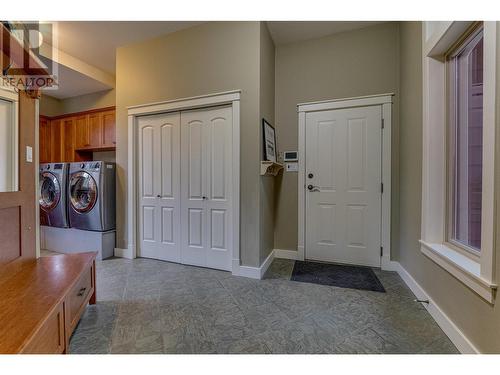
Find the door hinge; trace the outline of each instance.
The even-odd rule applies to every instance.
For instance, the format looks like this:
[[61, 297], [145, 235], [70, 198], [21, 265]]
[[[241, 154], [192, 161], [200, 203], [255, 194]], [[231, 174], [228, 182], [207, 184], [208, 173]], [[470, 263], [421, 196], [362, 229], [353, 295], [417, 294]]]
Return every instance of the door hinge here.
[[380, 255], [382, 258], [383, 254], [383, 248], [381, 245], [380, 250]]
[[381, 193], [383, 194], [384, 189], [384, 185], [382, 182], [381, 184]]
[[384, 118], [382, 118], [381, 121], [381, 128], [384, 129], [385, 123]]

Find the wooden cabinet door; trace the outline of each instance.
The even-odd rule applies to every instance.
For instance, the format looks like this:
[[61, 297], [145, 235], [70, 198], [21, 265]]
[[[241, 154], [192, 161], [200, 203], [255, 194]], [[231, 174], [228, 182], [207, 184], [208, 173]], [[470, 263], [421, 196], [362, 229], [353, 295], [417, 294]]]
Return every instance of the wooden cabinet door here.
[[81, 116], [75, 117], [75, 148], [78, 149], [85, 148], [90, 146], [90, 136], [88, 116], [85, 115]]
[[40, 117], [39, 122], [39, 163], [49, 163], [51, 160], [51, 133], [50, 120], [44, 117]]
[[90, 136], [90, 146], [93, 148], [99, 148], [102, 143], [102, 118], [103, 118], [101, 113], [91, 113], [88, 117]]
[[102, 141], [102, 146], [107, 147], [116, 147], [116, 138], [115, 134], [116, 124], [115, 115], [115, 111], [108, 111], [102, 113], [103, 134]]
[[50, 141], [51, 147], [51, 153], [50, 162], [63, 162], [63, 138], [62, 125], [61, 120], [58, 119], [51, 121], [50, 126], [51, 130], [50, 133], [51, 143]]
[[75, 161], [75, 122], [73, 117], [69, 118], [65, 118], [62, 120], [63, 124], [63, 135], [64, 133], [63, 142], [64, 142], [63, 147], [63, 160], [61, 161], [67, 162], [71, 162]]

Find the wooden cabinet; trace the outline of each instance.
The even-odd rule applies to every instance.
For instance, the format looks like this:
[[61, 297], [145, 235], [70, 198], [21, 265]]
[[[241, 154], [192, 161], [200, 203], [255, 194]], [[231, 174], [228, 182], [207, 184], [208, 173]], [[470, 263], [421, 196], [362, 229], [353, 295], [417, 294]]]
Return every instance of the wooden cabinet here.
[[115, 134], [116, 124], [115, 115], [115, 111], [108, 111], [102, 113], [102, 147], [108, 147], [112, 148], [116, 147], [116, 138]]
[[84, 115], [75, 117], [75, 145], [76, 149], [87, 147], [90, 145], [90, 134], [88, 120], [88, 115]]
[[50, 120], [51, 136], [51, 143], [50, 141], [51, 153], [50, 151], [51, 158], [50, 162], [54, 162], [63, 161], [63, 149], [62, 151], [63, 143], [63, 137], [62, 124], [61, 126], [62, 121], [60, 119]]
[[69, 254], [26, 260], [17, 260], [0, 267], [0, 354], [11, 354], [16, 353], [35, 354], [68, 353], [69, 340], [87, 304], [96, 304], [95, 274], [95, 260], [97, 252]]
[[70, 117], [71, 118], [66, 118], [62, 120], [63, 126], [63, 160], [61, 161], [67, 162], [71, 162], [75, 161], [75, 129], [74, 118]]
[[60, 354], [64, 352], [66, 347], [64, 314], [63, 309], [63, 304], [61, 303], [56, 308], [54, 312], [43, 322], [41, 327], [36, 334], [31, 339], [27, 345], [22, 349], [21, 353], [32, 354]]
[[97, 151], [112, 151], [116, 149], [116, 131], [115, 108], [107, 108], [62, 116], [50, 118], [43, 116], [40, 117], [40, 162], [70, 162], [77, 161], [92, 160], [92, 152]]
[[99, 147], [102, 143], [101, 139], [102, 139], [102, 113], [96, 113], [88, 115], [88, 122], [90, 137], [90, 141], [88, 147]]
[[47, 163], [51, 161], [51, 133], [50, 120], [41, 115], [39, 125], [39, 135], [40, 143], [39, 141], [40, 154], [39, 159], [40, 163]]
[[116, 148], [115, 133], [116, 122], [115, 121], [115, 110], [110, 111], [97, 112], [78, 117], [76, 123], [76, 132], [77, 136], [76, 143], [76, 150], [78, 151], [99, 150], [97, 151], [112, 150]]

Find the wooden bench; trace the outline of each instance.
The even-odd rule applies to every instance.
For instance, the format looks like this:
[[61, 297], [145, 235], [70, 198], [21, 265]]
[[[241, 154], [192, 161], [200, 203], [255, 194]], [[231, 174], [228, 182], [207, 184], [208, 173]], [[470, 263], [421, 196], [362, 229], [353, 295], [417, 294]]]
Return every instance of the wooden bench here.
[[36, 260], [17, 260], [0, 267], [0, 354], [9, 354], [18, 353], [35, 354], [68, 353], [69, 340], [88, 303], [95, 304], [96, 300], [95, 273], [95, 252], [68, 254], [40, 258]]

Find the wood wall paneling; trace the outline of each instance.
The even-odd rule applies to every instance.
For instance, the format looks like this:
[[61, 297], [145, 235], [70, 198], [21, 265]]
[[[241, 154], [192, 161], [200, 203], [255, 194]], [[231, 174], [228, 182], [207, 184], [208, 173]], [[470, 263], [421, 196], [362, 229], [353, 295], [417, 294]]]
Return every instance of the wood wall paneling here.
[[[20, 257], [21, 255], [21, 208], [19, 205], [14, 207], [9, 207], [0, 209], [0, 227], [0, 265], [5, 264]], [[7, 192], [2, 194], [8, 194]]]

